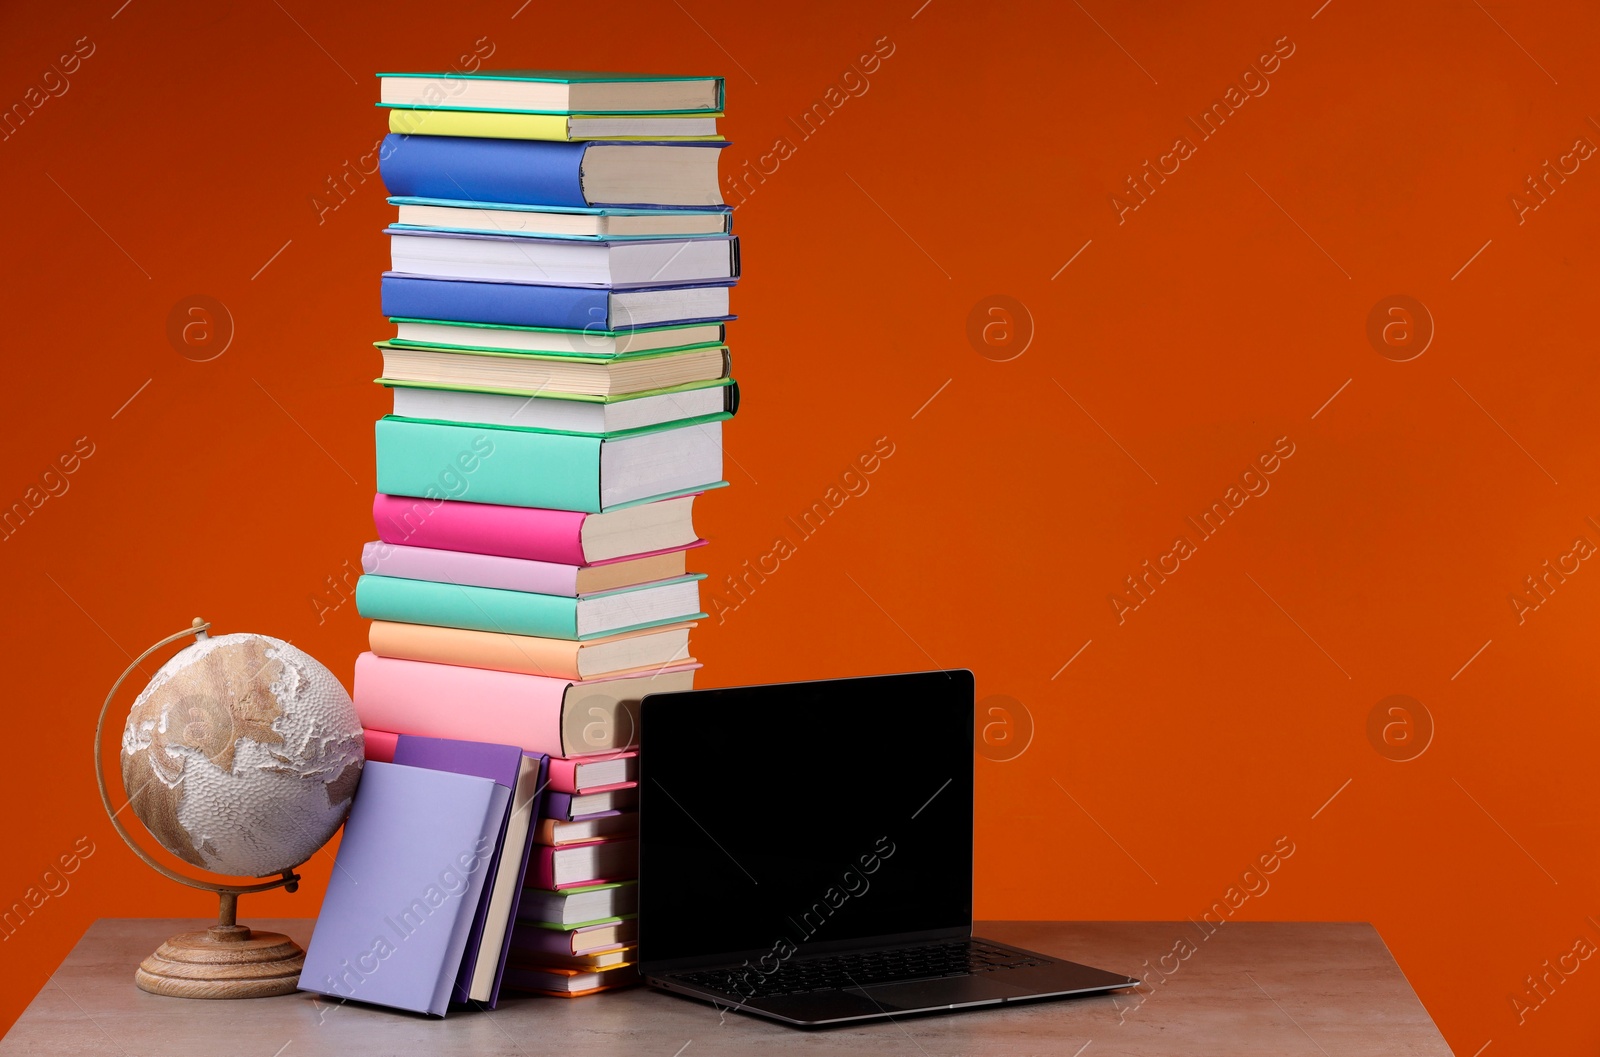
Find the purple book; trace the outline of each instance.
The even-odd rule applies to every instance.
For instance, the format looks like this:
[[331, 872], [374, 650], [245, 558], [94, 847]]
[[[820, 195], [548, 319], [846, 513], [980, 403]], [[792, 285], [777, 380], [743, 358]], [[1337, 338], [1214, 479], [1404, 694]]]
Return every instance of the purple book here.
[[370, 761], [365, 765], [299, 979], [300, 990], [439, 1016], [445, 1014], [510, 800], [509, 790], [481, 777]]
[[454, 1001], [481, 1003], [490, 1009], [496, 1006], [508, 951], [507, 934], [515, 916], [530, 849], [530, 830], [536, 818], [545, 780], [547, 756], [526, 752], [515, 746], [407, 735], [397, 738], [394, 763], [490, 779], [508, 792], [508, 799], [501, 818], [495, 848], [468, 935], [452, 995]]
[[559, 821], [574, 821], [614, 814], [634, 808], [637, 803], [637, 789], [626, 788], [587, 793], [571, 793], [552, 790], [546, 793], [544, 799], [544, 817], [555, 819]]
[[583, 567], [485, 554], [399, 545], [381, 542], [370, 542], [364, 545], [362, 557], [363, 571], [368, 574], [568, 597], [578, 597], [578, 576]]

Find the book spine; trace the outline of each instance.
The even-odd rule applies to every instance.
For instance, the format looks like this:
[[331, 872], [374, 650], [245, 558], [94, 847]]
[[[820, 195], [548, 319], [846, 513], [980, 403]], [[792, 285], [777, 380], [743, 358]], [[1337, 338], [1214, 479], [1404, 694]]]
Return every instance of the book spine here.
[[552, 755], [562, 755], [562, 720], [569, 681], [391, 659], [364, 652], [356, 660], [353, 698], [359, 719], [366, 728], [443, 738], [517, 745], [527, 751]]
[[369, 542], [363, 548], [362, 560], [364, 573], [399, 578], [457, 584], [503, 590], [576, 597], [579, 567], [575, 566], [456, 551]]
[[384, 730], [364, 728], [364, 754], [366, 762], [392, 762], [397, 747], [398, 737], [396, 733]]
[[404, 420], [388, 416], [375, 423], [377, 478], [379, 492], [422, 497], [457, 491], [476, 502], [599, 513], [601, 442], [600, 438]]
[[493, 555], [581, 566], [586, 564], [582, 539], [585, 516], [582, 512], [492, 505], [433, 497], [390, 496], [380, 493], [375, 496], [373, 507], [374, 520], [380, 539], [387, 543]]
[[572, 640], [577, 638], [577, 598], [573, 598], [363, 574], [356, 583], [357, 610], [362, 618]]
[[526, 802], [519, 804], [513, 801], [513, 816], [522, 811], [530, 821], [529, 838], [516, 865], [517, 871], [510, 901], [506, 907], [507, 915], [489, 1001], [488, 1006], [493, 1009], [497, 1004], [508, 963], [512, 936], [533, 851], [531, 822], [540, 816], [547, 775], [549, 754], [524, 751], [525, 759], [534, 761], [533, 789]]
[[518, 953], [535, 953], [563, 955], [569, 957], [576, 955], [576, 949], [580, 941], [577, 930], [561, 931], [549, 929], [520, 929], [517, 933], [512, 945]]
[[394, 317], [573, 330], [612, 328], [610, 291], [598, 288], [424, 278], [387, 273], [381, 281], [382, 313]]
[[583, 188], [582, 163], [587, 144], [528, 140], [505, 140], [442, 136], [407, 136], [390, 133], [384, 140], [380, 153], [380, 172], [389, 193], [396, 196], [465, 199], [478, 202], [581, 207], [590, 205]]
[[570, 118], [564, 114], [501, 113], [481, 111], [442, 111], [423, 108], [414, 109], [396, 108], [390, 110], [389, 127], [391, 132], [403, 135], [437, 135], [521, 139], [561, 142], [570, 141]]
[[580, 647], [577, 642], [544, 637], [503, 635], [388, 621], [373, 621], [369, 629], [369, 648], [379, 656], [575, 680], [580, 678], [578, 662]]
[[582, 847], [612, 843], [604, 839], [557, 847], [541, 845], [535, 847], [530, 859], [526, 883], [530, 887], [557, 891], [634, 878], [637, 874], [636, 869], [623, 869], [621, 876], [580, 879], [557, 885], [555, 881], [555, 867], [557, 856]]
[[584, 764], [596, 762], [596, 757], [552, 757], [549, 762], [548, 781], [549, 790], [570, 794], [603, 792], [636, 787], [638, 783], [632, 779], [620, 782], [587, 786], [580, 786], [578, 782], [578, 768]]
[[611, 286], [616, 282], [616, 265], [608, 243], [602, 240], [520, 239], [427, 231], [411, 231], [391, 227], [385, 231], [390, 243], [392, 271], [399, 274], [438, 277], [467, 277], [475, 280], [517, 282], [559, 285], [589, 283]]

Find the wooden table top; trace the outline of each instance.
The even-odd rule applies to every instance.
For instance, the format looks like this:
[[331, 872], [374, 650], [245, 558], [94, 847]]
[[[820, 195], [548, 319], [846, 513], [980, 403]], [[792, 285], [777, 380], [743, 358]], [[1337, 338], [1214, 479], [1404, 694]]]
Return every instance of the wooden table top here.
[[[1203, 1057], [1407, 1055], [1449, 1057], [1451, 1052], [1375, 930], [1365, 923], [1228, 922], [1209, 937], [1191, 922], [983, 922], [975, 934], [1142, 978], [1146, 983], [1127, 992], [804, 1031], [643, 988], [573, 1000], [509, 995], [495, 1012], [460, 1012], [441, 1020], [356, 1005], [340, 1005], [309, 994], [227, 1002], [167, 998], [142, 993], [132, 982], [137, 963], [171, 933], [204, 928], [207, 921], [167, 919], [104, 919], [93, 924], [0, 1044], [0, 1057], [79, 1054], [112, 1057], [297, 1057], [393, 1054], [408, 1057], [590, 1057], [596, 1055], [679, 1057], [749, 1056], [752, 1052], [805, 1054], [870, 1053], [872, 1057], [1177, 1055]], [[305, 945], [313, 922], [301, 919], [265, 919], [244, 923], [285, 933]]]

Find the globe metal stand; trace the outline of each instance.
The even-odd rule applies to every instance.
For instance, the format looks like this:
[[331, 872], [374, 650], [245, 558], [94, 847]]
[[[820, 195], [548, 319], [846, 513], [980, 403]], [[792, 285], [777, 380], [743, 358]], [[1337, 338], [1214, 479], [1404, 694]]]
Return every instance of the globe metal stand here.
[[95, 770], [102, 802], [116, 832], [141, 860], [164, 876], [188, 886], [216, 893], [220, 899], [218, 923], [203, 931], [175, 934], [142, 962], [134, 977], [138, 988], [157, 995], [191, 998], [252, 998], [294, 993], [304, 962], [304, 951], [284, 934], [254, 931], [237, 923], [237, 897], [281, 887], [290, 892], [296, 891], [301, 877], [291, 869], [276, 879], [251, 885], [226, 885], [189, 878], [157, 861], [134, 841], [111, 803], [102, 761], [103, 730], [107, 711], [126, 678], [152, 653], [191, 634], [198, 641], [205, 641], [210, 624], [196, 617], [190, 628], [159, 641], [134, 660], [114, 683], [101, 709], [95, 735]]

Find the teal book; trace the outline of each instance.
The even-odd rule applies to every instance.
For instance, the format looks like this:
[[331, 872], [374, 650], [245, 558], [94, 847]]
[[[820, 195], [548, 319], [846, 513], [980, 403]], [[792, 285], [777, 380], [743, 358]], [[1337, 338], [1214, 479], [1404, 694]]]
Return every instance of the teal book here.
[[722, 484], [721, 421], [729, 416], [720, 414], [603, 435], [480, 425], [387, 416], [376, 423], [377, 491], [385, 494], [592, 513], [599, 513], [642, 502], [702, 491]]
[[361, 618], [567, 640], [580, 640], [705, 617], [700, 609], [699, 584], [705, 574], [696, 574], [577, 597], [559, 596], [368, 574], [357, 579], [356, 600]]

